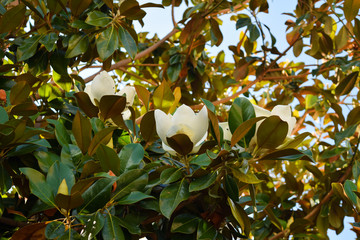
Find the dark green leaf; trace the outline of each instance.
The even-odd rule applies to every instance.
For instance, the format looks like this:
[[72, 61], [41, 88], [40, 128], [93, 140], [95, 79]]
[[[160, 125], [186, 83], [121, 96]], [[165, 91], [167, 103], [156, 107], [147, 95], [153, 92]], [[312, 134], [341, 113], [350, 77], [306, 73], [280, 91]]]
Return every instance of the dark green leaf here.
[[17, 48], [17, 55], [18, 61], [23, 61], [28, 59], [33, 56], [36, 52], [39, 41], [41, 39], [41, 35], [35, 35], [33, 36], [25, 39], [19, 48]]
[[103, 239], [121, 240], [125, 240], [125, 238], [121, 227], [117, 217], [113, 216], [108, 212], [105, 219], [104, 226], [102, 230], [102, 235]]
[[56, 161], [60, 161], [60, 157], [56, 154], [51, 152], [39, 151], [37, 152], [35, 152], [34, 155], [38, 161], [39, 166], [42, 171], [44, 172], [48, 172], [48, 170]]
[[261, 123], [257, 131], [257, 144], [259, 148], [275, 148], [283, 143], [287, 135], [288, 131], [288, 123], [281, 120], [279, 116], [270, 116]]
[[160, 209], [162, 214], [169, 219], [170, 219], [171, 215], [178, 205], [183, 201], [184, 201], [190, 197], [189, 189], [189, 185], [186, 179], [183, 179], [183, 180], [174, 184], [170, 185], [163, 189], [160, 195], [160, 201], [159, 199]]
[[65, 127], [60, 121], [51, 119], [47, 119], [48, 122], [55, 125], [55, 135], [58, 141], [61, 146], [64, 146], [71, 143], [70, 137]]
[[247, 27], [252, 24], [251, 21], [252, 20], [248, 17], [243, 17], [245, 18], [239, 18], [236, 23], [236, 30], [243, 27], [247, 26]]
[[70, 36], [69, 44], [66, 52], [65, 55], [66, 58], [71, 58], [86, 52], [86, 51], [88, 48], [89, 42], [89, 38], [85, 35], [77, 34]]
[[120, 199], [134, 191], [142, 191], [148, 182], [148, 175], [144, 170], [138, 169], [134, 169], [126, 172], [120, 175], [117, 181], [117, 186], [116, 190], [113, 195], [112, 199], [115, 200]]
[[236, 220], [239, 224], [243, 232], [248, 237], [251, 229], [251, 225], [250, 220], [247, 214], [243, 208], [238, 204], [235, 202], [233, 202], [229, 197], [228, 199], [228, 203], [230, 207], [232, 214]]
[[26, 6], [23, 4], [21, 3], [19, 4], [7, 11], [3, 15], [0, 21], [0, 33], [4, 33], [9, 32], [14, 30], [21, 25], [21, 23], [25, 17], [26, 10]]
[[111, 140], [113, 132], [116, 128], [117, 127], [108, 127], [110, 128], [105, 128], [96, 133], [92, 140], [88, 149], [88, 154], [91, 156], [95, 153], [100, 144], [106, 144]]
[[119, 37], [120, 41], [128, 53], [131, 58], [134, 59], [137, 53], [137, 46], [136, 42], [128, 31], [124, 28], [120, 26], [118, 30]]
[[191, 234], [195, 232], [197, 228], [197, 226], [200, 220], [199, 218], [191, 214], [185, 213], [183, 214], [177, 215], [174, 219], [172, 224], [171, 227], [171, 232], [175, 233], [176, 232], [178, 233]]
[[96, 155], [100, 162], [101, 167], [104, 172], [108, 172], [110, 170], [117, 176], [121, 175], [120, 174], [120, 160], [114, 149], [111, 148], [103, 144], [100, 144], [96, 151]]
[[45, 235], [47, 239], [54, 239], [58, 237], [59, 236], [63, 235], [65, 231], [65, 227], [64, 223], [57, 221], [52, 221], [46, 225], [45, 231]]
[[348, 94], [354, 87], [358, 77], [359, 73], [358, 71], [354, 72], [353, 72], [347, 76], [342, 80], [341, 81], [335, 89], [335, 94], [338, 96], [340, 96]]
[[196, 179], [190, 183], [189, 188], [189, 192], [200, 191], [209, 187], [215, 182], [217, 175], [217, 173], [215, 172], [208, 174]]
[[129, 205], [140, 201], [146, 199], [150, 198], [154, 198], [155, 200], [155, 197], [148, 195], [138, 191], [133, 191], [135, 192], [132, 192], [126, 196], [118, 200], [117, 203], [120, 205]]
[[72, 171], [68, 166], [61, 162], [56, 161], [49, 169], [48, 172], [46, 179], [47, 185], [48, 183], [50, 187], [51, 186], [53, 192], [56, 193], [58, 192], [58, 189], [64, 178], [68, 187], [68, 194], [70, 194], [70, 191], [72, 187], [75, 183], [75, 177]]
[[335, 133], [335, 145], [338, 146], [339, 146], [340, 143], [346, 138], [348, 138], [354, 135], [355, 131], [356, 131], [357, 125], [352, 125], [350, 126], [343, 131]]
[[212, 240], [216, 239], [217, 233], [217, 232], [214, 226], [207, 222], [203, 220], [201, 220], [198, 225], [197, 234], [196, 240]]
[[59, 39], [58, 34], [57, 34], [53, 32], [48, 34], [47, 34], [43, 36], [42, 37], [39, 41], [42, 45], [43, 44], [48, 52], [52, 52], [54, 50], [56, 46], [56, 41]]
[[160, 178], [160, 182], [163, 184], [169, 184], [174, 182], [178, 180], [182, 177], [183, 177], [183, 170], [180, 168], [167, 168], [161, 172]]
[[102, 32], [96, 40], [96, 44], [97, 50], [101, 59], [105, 60], [113, 54], [116, 49], [118, 49], [119, 44], [118, 33], [115, 27], [111, 26], [106, 29], [106, 30]]
[[89, 13], [88, 16], [85, 21], [87, 24], [95, 26], [104, 27], [109, 23], [110, 23], [111, 19], [108, 15], [102, 12], [96, 10]]

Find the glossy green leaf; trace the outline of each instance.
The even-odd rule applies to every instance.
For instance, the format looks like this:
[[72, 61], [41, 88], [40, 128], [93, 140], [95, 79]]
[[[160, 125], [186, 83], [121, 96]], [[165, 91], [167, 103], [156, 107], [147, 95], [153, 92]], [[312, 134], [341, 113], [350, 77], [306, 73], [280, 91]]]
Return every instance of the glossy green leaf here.
[[144, 170], [138, 169], [134, 169], [126, 172], [120, 175], [116, 183], [117, 183], [117, 187], [112, 197], [113, 201], [114, 200], [120, 199], [134, 191], [142, 191], [148, 182], [148, 175]]
[[280, 117], [276, 116], [270, 116], [261, 123], [257, 131], [257, 144], [259, 148], [269, 148], [269, 149], [277, 147], [283, 143], [287, 135], [288, 131], [288, 123], [281, 120]]
[[236, 30], [238, 29], [246, 26], [246, 27], [250, 25], [251, 23], [251, 19], [249, 17], [245, 17], [243, 18], [239, 18], [236, 23]]
[[[228, 121], [230, 130], [233, 135], [239, 125], [248, 120], [252, 118], [255, 118], [255, 113], [254, 108], [249, 100], [245, 98], [236, 98], [233, 103], [231, 107], [229, 112], [229, 116]], [[246, 145], [247, 147], [255, 133], [255, 126], [253, 126], [248, 132], [245, 136], [245, 141], [240, 141], [240, 146], [245, 147]]]
[[111, 26], [106, 29], [106, 30], [102, 32], [96, 40], [96, 44], [97, 50], [99, 55], [102, 60], [105, 60], [113, 54], [115, 50], [119, 48], [119, 42], [118, 33], [115, 27]]
[[78, 92], [73, 95], [76, 97], [79, 106], [84, 112], [87, 116], [91, 118], [94, 117], [98, 117], [98, 115], [99, 109], [91, 102], [90, 98], [87, 93], [83, 92]]
[[250, 220], [247, 214], [243, 208], [238, 204], [235, 202], [233, 202], [229, 197], [228, 199], [228, 203], [230, 207], [232, 214], [236, 220], [239, 224], [241, 228], [244, 235], [249, 236], [249, 234], [251, 229], [251, 225]]
[[54, 194], [51, 187], [45, 180], [45, 176], [36, 170], [31, 168], [26, 167], [24, 168], [19, 168], [19, 169], [22, 173], [26, 175], [29, 180], [29, 183], [31, 192], [48, 205], [52, 206], [56, 206], [54, 200]]
[[118, 32], [120, 41], [125, 49], [128, 53], [131, 58], [134, 59], [137, 53], [137, 46], [136, 42], [131, 35], [127, 30], [127, 29], [120, 26], [119, 25]]
[[144, 151], [143, 147], [140, 144], [136, 143], [132, 143], [134, 144], [129, 144], [123, 147], [119, 154], [120, 162], [120, 168], [121, 172], [125, 172], [125, 171], [138, 168], [138, 167], [144, 156]]
[[117, 127], [108, 127], [110, 128], [105, 128], [96, 133], [92, 140], [88, 149], [88, 154], [91, 156], [95, 153], [100, 144], [105, 144], [105, 145], [111, 140], [113, 132], [116, 128]]
[[26, 81], [19, 81], [21, 82], [17, 82], [11, 89], [10, 96], [10, 100], [11, 104], [15, 105], [20, 104], [25, 102], [29, 96], [31, 91], [31, 89], [29, 85]]
[[47, 239], [54, 239], [64, 234], [65, 230], [65, 226], [64, 223], [57, 221], [52, 221], [46, 225], [45, 231], [45, 235]]
[[114, 216], [109, 213], [107, 213], [106, 216], [103, 229], [102, 230], [102, 235], [103, 239], [124, 240], [125, 240], [125, 237], [119, 222], [117, 217]]
[[198, 225], [197, 234], [196, 239], [199, 240], [212, 240], [216, 239], [217, 233], [217, 232], [214, 226], [207, 222], [203, 220], [201, 220]]
[[72, 15], [77, 16], [81, 15], [89, 6], [92, 2], [91, 0], [73, 0], [71, 1], [70, 2], [70, 7]]
[[173, 212], [180, 203], [186, 200], [190, 197], [189, 188], [189, 184], [186, 179], [183, 179], [183, 180], [174, 184], [170, 185], [163, 189], [160, 195], [160, 201], [159, 199], [160, 209], [161, 213], [167, 218], [170, 219], [171, 216]]
[[238, 186], [235, 180], [232, 176], [227, 174], [225, 177], [225, 189], [228, 195], [233, 201], [237, 202], [239, 199], [239, 191]]
[[85, 21], [87, 24], [95, 26], [104, 27], [109, 23], [110, 23], [111, 19], [108, 15], [102, 12], [96, 10], [89, 13], [88, 16]]
[[41, 35], [35, 35], [33, 36], [25, 39], [19, 48], [17, 48], [17, 53], [18, 61], [23, 61], [28, 59], [32, 57], [36, 52], [39, 41], [41, 39]]
[[101, 211], [96, 211], [96, 212], [90, 215], [80, 215], [81, 219], [84, 219], [85, 224], [84, 227], [84, 231], [82, 235], [85, 239], [88, 239], [92, 237], [90, 236], [95, 236], [100, 232], [103, 227], [105, 222], [105, 217], [99, 212]]
[[43, 44], [48, 52], [52, 52], [55, 48], [56, 47], [56, 43], [59, 37], [57, 33], [52, 32], [43, 36], [42, 37], [39, 41], [39, 43]]
[[0, 21], [0, 33], [2, 33], [9, 32], [15, 30], [19, 25], [20, 27], [21, 23], [25, 17], [26, 7], [24, 4], [21, 3], [19, 4], [7, 11], [3, 15]]
[[260, 32], [258, 28], [255, 24], [250, 24], [249, 26], [248, 24], [248, 29], [250, 33], [250, 37], [249, 38], [251, 42], [253, 42], [257, 40], [260, 36]]
[[111, 190], [113, 185], [115, 181], [115, 179], [111, 178], [103, 178], [96, 181], [96, 182], [86, 189], [84, 193], [82, 195], [83, 200], [84, 198], [84, 203], [79, 212], [83, 212], [85, 210], [91, 213], [96, 211], [100, 208], [104, 207], [106, 203], [110, 200]]
[[88, 36], [79, 34], [75, 34], [70, 37], [69, 44], [65, 54], [66, 59], [67, 58], [71, 58], [79, 55], [83, 53], [85, 53], [88, 48], [89, 43], [89, 39]]
[[0, 124], [3, 124], [9, 120], [9, 117], [6, 110], [4, 108], [0, 106]]
[[360, 209], [360, 201], [356, 194], [355, 195], [354, 191], [357, 191], [357, 186], [352, 181], [348, 180], [346, 180], [344, 184], [344, 190], [346, 194], [353, 204], [353, 206], [354, 204], [359, 211]]
[[100, 144], [96, 151], [96, 155], [100, 162], [101, 167], [104, 172], [108, 172], [110, 169], [116, 176], [120, 175], [120, 159], [116, 153], [115, 150], [103, 144]]
[[60, 157], [56, 154], [51, 152], [39, 151], [38, 151], [34, 153], [34, 155], [38, 161], [38, 162], [40, 169], [44, 172], [48, 172], [49, 168], [57, 161], [60, 161]]
[[163, 170], [160, 175], [160, 182], [163, 184], [169, 184], [179, 180], [184, 174], [183, 175], [183, 170], [180, 168], [168, 168], [164, 170]]
[[55, 125], [55, 135], [58, 141], [61, 146], [64, 146], [71, 143], [70, 137], [64, 125], [59, 121], [51, 119], [47, 119], [48, 122]]
[[69, 194], [72, 187], [75, 183], [75, 177], [72, 170], [65, 164], [61, 162], [56, 161], [49, 169], [47, 174], [46, 181], [52, 189], [54, 193], [57, 193], [60, 185], [64, 178], [66, 181], [66, 183], [68, 187], [69, 192], [67, 193]]
[[138, 191], [134, 191], [127, 195], [128, 196], [123, 197], [116, 202], [120, 205], [129, 205], [138, 202], [142, 200], [151, 198], [155, 199], [155, 197], [148, 195]]
[[350, 126], [343, 131], [335, 133], [335, 145], [338, 146], [339, 146], [340, 143], [346, 138], [348, 138], [354, 135], [355, 131], [356, 131], [357, 125], [352, 125]]
[[215, 180], [216, 180], [217, 174], [218, 173], [215, 172], [208, 174], [196, 179], [190, 183], [189, 188], [189, 192], [200, 191], [209, 187], [213, 184], [214, 184]]
[[258, 122], [264, 119], [266, 117], [255, 117], [257, 118], [252, 118], [245, 121], [238, 126], [232, 135], [231, 140], [231, 147], [232, 147], [239, 142], [246, 136], [249, 131], [253, 129], [254, 125]]
[[174, 219], [171, 226], [171, 232], [176, 233], [174, 232], [186, 234], [190, 234], [194, 233], [197, 229], [197, 226], [200, 220], [199, 218], [191, 214], [187, 213], [182, 213], [184, 214], [177, 215]]
[[256, 184], [262, 182], [262, 180], [258, 179], [255, 174], [248, 172], [246, 174], [241, 171], [240, 169], [232, 168], [231, 168], [233, 175], [236, 178], [241, 182], [247, 183], [250, 184]]

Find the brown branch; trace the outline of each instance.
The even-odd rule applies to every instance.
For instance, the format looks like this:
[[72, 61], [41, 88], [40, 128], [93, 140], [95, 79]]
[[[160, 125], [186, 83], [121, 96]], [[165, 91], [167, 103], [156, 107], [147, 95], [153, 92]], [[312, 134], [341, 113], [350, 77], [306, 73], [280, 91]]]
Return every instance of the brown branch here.
[[0, 223], [3, 224], [10, 226], [17, 227], [22, 227], [28, 225], [28, 223], [26, 222], [17, 221], [13, 219], [4, 217], [1, 217], [0, 219]]
[[[292, 44], [290, 44], [288, 48], [283, 51], [277, 58], [272, 61], [269, 65], [255, 80], [251, 82], [238, 92], [234, 94], [231, 96], [212, 102], [215, 106], [228, 102], [233, 99], [237, 97], [241, 94], [246, 92], [254, 85], [258, 82], [263, 80], [264, 77], [268, 70], [275, 66], [276, 62], [288, 52], [299, 38], [300, 38], [300, 34], [294, 42], [293, 40]], [[204, 104], [199, 104], [191, 106], [192, 109], [197, 110], [201, 109], [203, 105]]]
[[140, 80], [148, 83], [154, 86], [157, 86], [158, 84], [156, 82], [150, 81], [149, 80], [139, 76], [136, 74], [132, 72], [128, 71], [123, 67], [119, 67], [118, 69], [129, 75], [134, 77]]
[[[153, 45], [141, 52], [137, 54], [133, 60], [130, 58], [122, 60], [114, 64], [110, 67], [109, 71], [116, 69], [119, 69], [120, 67], [124, 67], [133, 61], [140, 59], [148, 55], [155, 50], [160, 46], [169, 38], [179, 31], [179, 29], [175, 28], [170, 32], [162, 39]], [[86, 83], [92, 81], [96, 75], [100, 73], [103, 70], [101, 69], [100, 71], [88, 77], [84, 80], [85, 82]]]
[[171, 15], [174, 28], [178, 27], [177, 26], [177, 23], [175, 19], [175, 15], [174, 11], [175, 5], [175, 0], [172, 0]]
[[[334, 193], [332, 189], [331, 189], [320, 202], [317, 206], [312, 209], [304, 218], [306, 220], [312, 220], [320, 211], [322, 206], [328, 202], [331, 198], [333, 194]], [[353, 155], [349, 165], [346, 169], [344, 175], [339, 179], [338, 183], [342, 183], [351, 175], [352, 171], [353, 162], [355, 161], [355, 158], [358, 151], [360, 138], [359, 138]], [[281, 238], [290, 233], [289, 228], [278, 233], [269, 239], [269, 240], [273, 240]]]
[[211, 16], [215, 16], [223, 14], [226, 14], [232, 12], [236, 12], [241, 10], [245, 8], [245, 4], [249, 3], [249, 0], [247, 0], [243, 2], [234, 6], [233, 9], [233, 10], [230, 8], [224, 9], [214, 13], [208, 14]]
[[306, 73], [297, 75], [283, 76], [275, 76], [263, 77], [263, 80], [282, 80], [289, 79], [300, 78], [307, 77], [309, 74], [309, 72]]

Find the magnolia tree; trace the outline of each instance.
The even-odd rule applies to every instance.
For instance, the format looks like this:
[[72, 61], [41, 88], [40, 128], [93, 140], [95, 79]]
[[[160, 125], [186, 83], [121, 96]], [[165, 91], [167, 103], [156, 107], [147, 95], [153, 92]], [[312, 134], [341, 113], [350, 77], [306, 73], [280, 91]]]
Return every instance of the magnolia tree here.
[[[268, 239], [292, 238], [299, 239], [327, 239], [328, 228], [342, 233], [345, 215], [352, 218], [352, 230], [360, 235], [360, 160], [359, 153], [360, 95], [358, 91], [360, 23], [358, 18], [359, 0], [299, 0], [293, 12], [287, 13], [287, 46], [277, 46], [275, 33], [257, 15], [269, 13], [268, 0], [164, 0], [140, 5], [136, 0], [46, 0], [2, 0], [0, 6], [1, 63], [0, 72], [0, 224], [1, 239], [120, 239], [237, 239], [241, 238]], [[143, 21], [148, 7], [162, 8], [172, 13], [173, 29], [162, 39], [134, 29], [134, 23], [151, 24]], [[220, 28], [222, 21], [218, 18], [225, 14], [231, 15], [234, 35], [241, 35], [235, 46], [221, 46], [230, 50], [233, 60], [225, 62], [224, 51], [212, 57], [204, 46], [220, 46], [224, 38]], [[180, 22], [175, 21], [174, 13], [180, 4], [187, 5]], [[299, 55], [315, 59], [318, 64], [307, 64], [296, 59]], [[97, 72], [93, 75], [85, 75], [81, 72], [91, 67]], [[292, 52], [295, 58], [290, 61], [281, 58]]]

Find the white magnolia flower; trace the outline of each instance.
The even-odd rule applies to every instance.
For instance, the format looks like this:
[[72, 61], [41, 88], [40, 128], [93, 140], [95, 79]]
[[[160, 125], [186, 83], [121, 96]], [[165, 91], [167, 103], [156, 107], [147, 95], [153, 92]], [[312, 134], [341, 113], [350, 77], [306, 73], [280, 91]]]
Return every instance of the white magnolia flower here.
[[231, 131], [230, 130], [228, 122], [220, 122], [219, 125], [222, 129], [223, 131], [223, 139], [229, 141], [231, 141], [232, 135]]
[[[291, 108], [289, 105], [278, 105], [273, 108], [271, 112], [267, 110], [256, 105], [253, 105], [255, 112], [256, 117], [260, 117], [265, 116], [263, 117], [275, 116], [279, 116], [281, 120], [287, 122], [288, 124], [288, 131], [287, 136], [289, 137], [291, 134], [296, 124], [296, 118], [292, 117], [292, 113]], [[261, 123], [263, 121], [261, 121], [256, 124], [256, 132]]]
[[199, 151], [202, 142], [206, 139], [207, 135], [208, 125], [208, 114], [205, 105], [200, 112], [196, 114], [190, 107], [185, 105], [181, 105], [174, 114], [175, 115], [167, 114], [160, 110], [155, 110], [156, 131], [162, 142], [163, 149], [173, 155], [176, 155], [176, 151], [170, 147], [166, 139], [178, 134], [184, 134], [188, 136], [190, 140], [193, 144], [193, 150], [189, 153], [195, 153]]
[[[130, 106], [134, 104], [133, 103], [135, 95], [135, 88], [130, 86], [126, 86], [118, 92], [116, 92], [116, 88], [115, 83], [111, 76], [105, 71], [103, 71], [94, 78], [91, 84], [86, 85], [84, 92], [85, 92], [89, 95], [90, 99], [94, 105], [97, 105], [96, 101], [99, 102], [102, 97], [106, 95], [117, 95], [121, 96], [126, 95], [126, 106]], [[124, 119], [129, 119], [131, 114], [130, 110], [126, 107], [122, 114]]]

